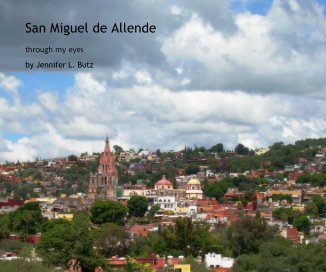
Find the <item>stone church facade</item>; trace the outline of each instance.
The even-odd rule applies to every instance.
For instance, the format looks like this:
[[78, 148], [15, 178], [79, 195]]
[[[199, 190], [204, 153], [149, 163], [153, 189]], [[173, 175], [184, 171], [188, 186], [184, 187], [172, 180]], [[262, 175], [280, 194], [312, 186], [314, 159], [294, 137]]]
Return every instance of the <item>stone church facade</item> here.
[[114, 165], [114, 158], [113, 154], [110, 149], [109, 140], [106, 136], [104, 151], [100, 156], [99, 165], [98, 169], [96, 173], [91, 173], [90, 178], [88, 192], [88, 198], [93, 200], [97, 199], [112, 200], [116, 200], [117, 196], [117, 187], [118, 179], [117, 172]]

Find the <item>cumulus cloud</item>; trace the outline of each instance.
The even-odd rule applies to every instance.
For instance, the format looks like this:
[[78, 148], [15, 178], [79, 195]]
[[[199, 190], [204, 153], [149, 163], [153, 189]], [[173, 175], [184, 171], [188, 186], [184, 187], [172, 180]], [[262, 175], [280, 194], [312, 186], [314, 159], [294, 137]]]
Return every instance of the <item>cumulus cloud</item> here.
[[40, 92], [38, 95], [38, 99], [41, 106], [43, 106], [43, 108], [49, 111], [53, 112], [57, 109], [58, 105], [57, 102], [57, 97], [55, 93], [45, 92]]
[[0, 88], [2, 88], [7, 91], [15, 92], [20, 85], [21, 85], [21, 83], [18, 79], [13, 76], [6, 76], [5, 74], [1, 73], [0, 74]]
[[[76, 75], [74, 84], [67, 87], [67, 91], [60, 106], [52, 107], [51, 114], [55, 113], [55, 118], [43, 111], [43, 118], [37, 118], [37, 126], [33, 133], [14, 142], [1, 138], [0, 160], [32, 160], [36, 157], [46, 158], [74, 153], [100, 151], [103, 147], [103, 139], [108, 132], [113, 145], [118, 144], [126, 148], [174, 149], [180, 149], [187, 145], [203, 145], [207, 147], [219, 142], [224, 143], [227, 148], [232, 149], [239, 141], [252, 148], [262, 146], [267, 146], [276, 141], [283, 141], [287, 142], [309, 137], [320, 137], [326, 134], [326, 123], [323, 118], [325, 113], [324, 104], [317, 98], [296, 97], [291, 95], [268, 95], [252, 94], [241, 91], [235, 91], [231, 92], [198, 90], [194, 91], [181, 90], [177, 92], [163, 87], [154, 82], [139, 84], [135, 84], [130, 88], [113, 88], [104, 81], [100, 81], [90, 74], [81, 73]], [[21, 131], [25, 130], [29, 132], [35, 125], [36, 114], [29, 117], [18, 116], [14, 119]], [[44, 109], [44, 99], [39, 99], [33, 106], [44, 111], [50, 108]], [[5, 119], [5, 131], [15, 131], [16, 127], [11, 127]], [[40, 92], [39, 97], [45, 95]]]
[[325, 17], [321, 11], [321, 7], [316, 4], [306, 4], [293, 0], [291, 5], [288, 1], [275, 0], [271, 8], [266, 16], [245, 12], [234, 15], [234, 21], [238, 30], [227, 36], [222, 32], [216, 29], [202, 17], [198, 13], [194, 12], [189, 20], [163, 41], [162, 49], [169, 63], [177, 69], [179, 64], [191, 59], [195, 65], [188, 67], [192, 80], [189, 87], [194, 89], [227, 90], [241, 89], [248, 92], [261, 93], [284, 93], [301, 94], [310, 93], [324, 95], [326, 82], [322, 74], [326, 74], [326, 50], [323, 45], [326, 38], [326, 22]]

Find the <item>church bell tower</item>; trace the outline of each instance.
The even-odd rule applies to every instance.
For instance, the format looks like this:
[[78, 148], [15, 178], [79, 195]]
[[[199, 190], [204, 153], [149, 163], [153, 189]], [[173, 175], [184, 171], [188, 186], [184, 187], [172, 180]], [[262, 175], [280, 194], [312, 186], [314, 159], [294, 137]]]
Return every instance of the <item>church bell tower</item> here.
[[117, 183], [118, 179], [117, 176], [117, 172], [114, 165], [114, 158], [113, 154], [110, 149], [109, 139], [107, 136], [105, 140], [104, 152], [100, 156], [99, 162], [99, 166], [96, 173], [91, 173], [88, 191], [88, 199], [101, 199], [116, 200], [117, 190]]

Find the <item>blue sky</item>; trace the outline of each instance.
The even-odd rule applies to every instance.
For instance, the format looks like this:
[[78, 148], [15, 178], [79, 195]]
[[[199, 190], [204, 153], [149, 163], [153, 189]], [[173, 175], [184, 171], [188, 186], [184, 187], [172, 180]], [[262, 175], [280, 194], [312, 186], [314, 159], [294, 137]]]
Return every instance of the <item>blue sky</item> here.
[[58, 93], [60, 97], [64, 96], [65, 92], [67, 91], [67, 87], [72, 86], [74, 82], [74, 73], [70, 72], [27, 72], [29, 73], [23, 72], [17, 72], [12, 74], [21, 80], [22, 84], [19, 91], [22, 98], [27, 103], [33, 101], [35, 97], [38, 90], [54, 92]]
[[235, 1], [231, 1], [231, 8], [238, 12], [242, 12], [249, 11], [252, 13], [257, 14], [266, 15], [271, 6], [273, 2], [272, 0], [241, 0], [243, 1], [233, 0]]

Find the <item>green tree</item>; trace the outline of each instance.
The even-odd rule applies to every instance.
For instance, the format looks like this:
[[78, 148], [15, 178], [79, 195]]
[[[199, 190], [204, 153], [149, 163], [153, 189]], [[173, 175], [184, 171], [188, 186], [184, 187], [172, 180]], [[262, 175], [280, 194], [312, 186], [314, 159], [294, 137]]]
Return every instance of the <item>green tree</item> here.
[[139, 263], [134, 259], [128, 256], [127, 255], [127, 259], [126, 272], [154, 272], [156, 271], [151, 268], [150, 264], [143, 264]]
[[97, 251], [106, 257], [111, 257], [116, 255], [119, 256], [125, 256], [127, 252], [128, 248], [130, 244], [130, 239], [129, 235], [125, 230], [123, 226], [115, 225], [117, 224], [108, 223], [106, 224], [102, 224], [99, 229], [94, 230], [94, 238]]
[[[191, 218], [177, 218], [174, 227], [169, 227], [165, 229], [161, 229], [156, 233], [151, 233], [146, 240], [148, 240], [147, 245], [150, 245], [150, 249], [156, 253], [167, 255], [180, 255], [197, 257], [199, 255], [203, 256], [205, 252], [217, 251], [221, 252], [222, 248], [219, 237], [216, 233], [212, 234], [209, 231], [209, 225], [202, 222], [200, 223], [193, 223]], [[146, 248], [146, 244], [144, 244], [144, 249], [137, 252], [149, 252]]]
[[258, 253], [260, 246], [263, 242], [271, 241], [277, 236], [278, 232], [277, 227], [272, 227], [268, 226], [266, 222], [262, 218], [254, 217], [244, 216], [231, 225], [229, 229], [227, 234], [231, 249], [232, 249], [234, 256], [238, 256], [242, 254]]
[[210, 252], [221, 252], [219, 237], [209, 232], [210, 226], [209, 224], [201, 223], [194, 223], [193, 226], [192, 232], [190, 238], [191, 255], [195, 257], [200, 255], [203, 261], [205, 253]]
[[124, 151], [122, 147], [118, 145], [114, 145], [113, 148], [115, 154], [119, 154]]
[[326, 265], [326, 261], [325, 257], [326, 251], [326, 244], [324, 243], [311, 244], [307, 245], [302, 245], [294, 247], [291, 242], [281, 238], [278, 238], [273, 241], [262, 244], [258, 254], [243, 255], [236, 259], [236, 261], [232, 269], [235, 272], [258, 271], [272, 272], [277, 271], [305, 271], [309, 272], [320, 271], [325, 271]]
[[46, 220], [42, 215], [42, 213], [38, 203], [27, 203], [17, 209], [9, 214], [9, 226], [11, 230], [18, 233], [22, 236], [25, 237], [30, 234], [34, 234], [40, 231], [42, 223]]
[[240, 155], [248, 155], [250, 150], [249, 149], [249, 148], [240, 143], [235, 147], [235, 153], [239, 154]]
[[317, 205], [313, 202], [310, 202], [305, 204], [305, 214], [306, 214], [313, 217], [314, 218], [318, 216], [318, 209]]
[[[6, 272], [10, 271], [21, 272], [52, 272], [54, 268], [46, 266], [41, 263], [35, 262], [30, 262], [22, 260], [2, 261], [1, 259], [0, 264], [0, 272]], [[56, 272], [63, 272], [63, 270], [56, 270]]]
[[228, 158], [226, 164], [227, 164], [227, 168], [232, 172], [242, 172], [250, 170], [254, 170], [260, 168], [261, 164], [261, 159], [259, 156], [249, 155], [248, 156], [242, 157], [232, 157]]
[[272, 196], [272, 200], [275, 201], [280, 201], [285, 200], [289, 203], [292, 203], [293, 202], [292, 195], [280, 194], [275, 194]]
[[310, 221], [308, 217], [304, 215], [300, 215], [294, 218], [294, 220], [293, 225], [300, 231], [304, 232], [305, 234], [309, 234], [311, 226], [311, 225]]
[[93, 247], [93, 241], [90, 229], [90, 223], [88, 214], [80, 212], [74, 215], [72, 222], [61, 220], [54, 220], [56, 223], [47, 224], [47, 230], [42, 233], [42, 238], [37, 248], [38, 253], [46, 264], [50, 264], [56, 266], [66, 267], [70, 259], [75, 259], [80, 262], [83, 269], [83, 271], [89, 272], [94, 271], [95, 267], [99, 265], [103, 266], [106, 263], [101, 258], [96, 256]]
[[42, 179], [42, 175], [40, 171], [35, 171], [37, 172], [33, 173], [32, 178], [34, 180], [41, 180]]
[[143, 217], [146, 212], [148, 208], [148, 202], [146, 198], [147, 197], [135, 195], [137, 196], [131, 196], [131, 197], [128, 201], [127, 206], [129, 210], [129, 216], [142, 217]]
[[209, 151], [212, 152], [219, 153], [224, 152], [224, 148], [222, 143], [219, 143], [215, 145], [210, 148]]
[[18, 240], [6, 239], [4, 239], [0, 241], [0, 251], [10, 251], [15, 253], [18, 254], [26, 244]]
[[42, 238], [37, 248], [38, 253], [46, 264], [51, 264], [55, 266], [60, 266], [65, 267], [70, 259], [74, 241], [72, 241], [71, 236], [71, 222], [62, 224], [58, 224], [54, 227], [48, 229], [46, 232], [42, 233]]
[[156, 204], [157, 205], [153, 205], [150, 209], [147, 215], [148, 218], [150, 219], [154, 218], [155, 214], [156, 213], [160, 210], [160, 206]]
[[7, 214], [0, 214], [0, 240], [6, 238], [8, 238], [10, 233], [9, 226], [9, 215]]
[[93, 223], [98, 224], [110, 223], [123, 224], [125, 220], [125, 218], [128, 212], [128, 208], [116, 201], [108, 200], [96, 200], [92, 206], [91, 207], [91, 216], [90, 218]]
[[160, 234], [156, 232], [151, 232], [147, 240], [149, 241], [150, 247], [154, 253], [155, 252], [157, 254], [161, 254], [161, 255], [166, 253], [168, 248], [167, 247], [164, 237], [163, 238]]
[[185, 170], [185, 174], [188, 175], [197, 174], [200, 170], [199, 166], [195, 164], [189, 164], [186, 168]]
[[305, 173], [297, 178], [297, 183], [311, 183], [312, 186], [317, 187], [322, 187], [326, 186], [326, 173], [319, 173], [313, 174]]
[[25, 260], [32, 257], [33, 246], [31, 244], [27, 244], [27, 242], [19, 252], [18, 255], [19, 256], [25, 259]]
[[90, 221], [89, 216], [86, 212], [79, 212], [75, 214], [74, 215], [71, 225], [71, 240], [74, 241], [72, 253], [74, 258], [78, 260], [83, 261], [84, 256], [92, 256], [93, 254], [93, 245], [92, 236], [90, 230], [91, 225]]
[[233, 180], [229, 178], [227, 178], [215, 183], [207, 183], [209, 182], [204, 183], [203, 190], [204, 194], [209, 197], [213, 197], [220, 201], [221, 201], [225, 193], [227, 192], [228, 188], [235, 187], [233, 183]]
[[175, 227], [176, 243], [177, 249], [184, 249], [186, 257], [187, 256], [188, 256], [190, 252], [191, 246], [191, 240], [193, 228], [193, 226], [191, 218], [178, 218], [175, 222]]
[[313, 197], [313, 202], [316, 206], [318, 211], [318, 215], [324, 217], [322, 216], [326, 216], [326, 203], [325, 201], [321, 196], [317, 195]]
[[[291, 242], [286, 240], [283, 238], [278, 238], [271, 242], [262, 244], [260, 250], [259, 254], [243, 255], [237, 258], [232, 270], [236, 272], [255, 271], [264, 271], [268, 272], [279, 271], [293, 271], [288, 269], [289, 265], [283, 260], [286, 259], [282, 256], [289, 256], [292, 251], [292, 247]], [[267, 263], [266, 260], [270, 260]]]
[[75, 163], [78, 159], [79, 158], [75, 155], [72, 154], [68, 156], [68, 161], [75, 161]]
[[286, 208], [282, 207], [273, 211], [272, 216], [273, 214], [273, 218], [284, 221], [288, 222], [289, 224], [293, 224], [294, 212], [292, 208]]

